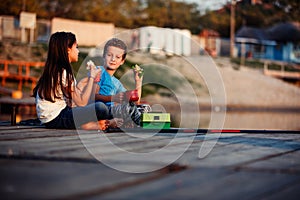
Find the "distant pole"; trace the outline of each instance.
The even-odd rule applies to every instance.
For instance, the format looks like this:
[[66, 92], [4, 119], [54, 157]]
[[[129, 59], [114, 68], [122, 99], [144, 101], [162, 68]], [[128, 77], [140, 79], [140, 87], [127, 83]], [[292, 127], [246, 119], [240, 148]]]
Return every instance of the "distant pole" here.
[[231, 7], [230, 24], [230, 57], [232, 58], [234, 57], [234, 53], [235, 39], [235, 10], [236, 0], [231, 0]]
[[23, 0], [22, 3], [22, 11], [26, 11], [26, 0]]

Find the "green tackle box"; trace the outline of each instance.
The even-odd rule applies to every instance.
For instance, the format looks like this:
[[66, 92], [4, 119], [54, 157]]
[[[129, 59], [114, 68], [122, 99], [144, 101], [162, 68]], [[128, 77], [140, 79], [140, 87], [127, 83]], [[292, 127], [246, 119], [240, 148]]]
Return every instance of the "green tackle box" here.
[[170, 129], [170, 125], [171, 121], [170, 118], [170, 114], [168, 113], [153, 113], [149, 112], [151, 113], [143, 113], [142, 116], [142, 127], [146, 129]]

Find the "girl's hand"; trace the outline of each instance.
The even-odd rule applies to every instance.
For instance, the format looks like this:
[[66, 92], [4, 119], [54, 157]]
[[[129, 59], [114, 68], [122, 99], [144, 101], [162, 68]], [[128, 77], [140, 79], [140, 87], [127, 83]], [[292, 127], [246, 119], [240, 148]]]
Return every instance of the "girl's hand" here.
[[94, 65], [96, 64], [92, 63], [94, 62], [90, 60], [87, 64], [87, 70], [90, 70], [90, 74], [89, 72], [91, 78], [94, 78], [95, 83], [96, 82], [100, 81], [101, 72], [101, 68]]
[[101, 77], [101, 68], [93, 67], [92, 69], [91, 67], [90, 76], [90, 77], [94, 78], [94, 82], [99, 82]]

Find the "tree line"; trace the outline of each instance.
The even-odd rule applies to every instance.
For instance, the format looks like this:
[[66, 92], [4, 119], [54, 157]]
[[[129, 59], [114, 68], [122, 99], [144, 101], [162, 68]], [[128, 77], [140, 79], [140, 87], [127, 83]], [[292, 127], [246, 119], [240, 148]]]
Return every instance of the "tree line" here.
[[[45, 19], [51, 19], [55, 17], [59, 17], [77, 20], [100, 22], [107, 22], [114, 23], [116, 27], [129, 28], [136, 28], [151, 25], [161, 27], [188, 29], [194, 34], [198, 34], [203, 29], [212, 29], [218, 31], [222, 37], [229, 37], [230, 23], [230, 9], [231, 3], [230, 1], [219, 10], [212, 11], [208, 11], [203, 15], [200, 11], [200, 5], [193, 3], [188, 3], [183, 1], [169, 0], [75, 0], [13, 0], [2, 0], [0, 7], [0, 15], [13, 15], [18, 17], [21, 11], [35, 12], [38, 18]], [[251, 0], [243, 0], [237, 2], [236, 9], [236, 30], [245, 25], [257, 27], [263, 27], [270, 26], [276, 23], [284, 21], [299, 21], [300, 17], [300, 0], [262, 0], [262, 4], [251, 5]]]

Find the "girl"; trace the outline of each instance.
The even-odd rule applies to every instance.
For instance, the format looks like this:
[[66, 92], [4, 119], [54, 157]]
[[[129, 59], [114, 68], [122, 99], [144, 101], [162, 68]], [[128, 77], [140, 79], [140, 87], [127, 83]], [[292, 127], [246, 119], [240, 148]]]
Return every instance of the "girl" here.
[[[50, 36], [48, 55], [43, 73], [34, 89], [33, 94], [36, 98], [36, 108], [38, 117], [43, 124], [48, 128], [65, 128], [72, 129], [76, 128], [91, 129], [100, 129], [104, 130], [109, 126], [120, 126], [123, 121], [109, 120], [105, 120], [111, 117], [113, 111], [109, 110], [102, 102], [97, 102], [88, 104], [93, 89], [94, 79], [101, 71], [101, 69], [97, 69], [95, 66], [91, 67], [90, 75], [83, 90], [77, 87], [75, 78], [72, 69], [71, 62], [78, 62], [78, 56], [79, 52], [75, 35], [69, 32], [57, 32]], [[128, 105], [122, 105], [121, 110], [119, 107], [117, 115], [122, 116], [125, 114], [132, 113], [132, 108]]]

